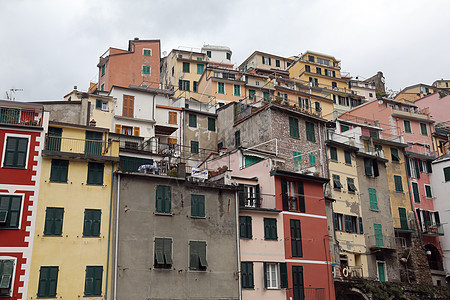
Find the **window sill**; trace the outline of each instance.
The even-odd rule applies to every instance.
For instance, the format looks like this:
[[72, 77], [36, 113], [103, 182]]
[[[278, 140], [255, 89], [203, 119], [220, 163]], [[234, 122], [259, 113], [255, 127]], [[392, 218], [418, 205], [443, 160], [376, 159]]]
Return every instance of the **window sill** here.
[[174, 269], [172, 268], [172, 264], [171, 266], [167, 268], [163, 267], [157, 267], [155, 266], [154, 265], [153, 270], [162, 271], [173, 271]]
[[330, 159], [331, 162], [339, 162], [339, 161], [334, 159]]
[[353, 166], [352, 165], [351, 163], [345, 163], [345, 165], [349, 166]]
[[61, 181], [62, 182], [58, 181], [53, 181], [49, 180], [49, 183], [61, 183], [68, 184], [68, 181], [63, 182]]
[[379, 212], [379, 210], [378, 209], [374, 209], [370, 208], [370, 210], [375, 212]]
[[192, 219], [206, 219], [206, 216], [191, 216]]
[[276, 287], [266, 287], [265, 290], [279, 290], [282, 288]]
[[154, 212], [155, 215], [164, 216], [171, 216], [174, 214], [170, 213], [158, 212]]
[[9, 166], [2, 166], [2, 168], [7, 169], [21, 169], [25, 170], [28, 168], [23, 167], [19, 167]]
[[102, 184], [86, 183], [86, 185], [93, 186], [102, 186], [103, 187], [104, 186], [102, 182]]
[[58, 235], [54, 234], [45, 234], [45, 233], [41, 236], [44, 237], [63, 237], [63, 235], [61, 234]]
[[82, 238], [101, 238], [100, 234], [99, 236], [87, 236], [83, 235]]
[[404, 194], [404, 191], [395, 191], [395, 193], [402, 194]]
[[356, 191], [348, 191], [349, 194], [356, 194]]
[[242, 289], [247, 290], [253, 290], [256, 288], [252, 287], [242, 287]]
[[278, 241], [278, 239], [276, 238], [265, 238], [264, 241]]

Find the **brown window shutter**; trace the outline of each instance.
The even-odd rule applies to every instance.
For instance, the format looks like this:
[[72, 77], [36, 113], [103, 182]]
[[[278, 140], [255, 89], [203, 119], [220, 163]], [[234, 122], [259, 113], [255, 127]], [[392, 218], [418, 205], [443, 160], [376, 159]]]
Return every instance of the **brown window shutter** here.
[[134, 136], [140, 136], [140, 127], [134, 127]]
[[121, 133], [121, 125], [119, 124], [115, 124], [115, 133]]
[[177, 124], [177, 113], [175, 112], [169, 112], [169, 124]]
[[129, 96], [128, 111], [128, 117], [134, 117], [134, 96]]
[[128, 97], [127, 95], [123, 95], [123, 107], [122, 116], [128, 116]]

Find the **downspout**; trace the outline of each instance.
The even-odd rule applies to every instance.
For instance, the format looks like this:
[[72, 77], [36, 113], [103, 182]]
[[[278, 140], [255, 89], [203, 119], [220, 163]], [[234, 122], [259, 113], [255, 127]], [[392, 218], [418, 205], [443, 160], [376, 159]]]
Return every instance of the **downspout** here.
[[111, 239], [111, 234], [113, 207], [113, 199], [114, 179], [114, 164], [112, 161], [111, 166], [111, 172], [112, 170], [111, 177], [111, 188], [110, 203], [109, 220], [108, 239], [107, 256], [106, 273], [105, 294], [105, 300], [109, 299], [108, 298], [108, 291], [109, 273], [110, 259]]
[[114, 288], [113, 299], [116, 300], [117, 298], [117, 282], [118, 268], [117, 264], [118, 260], [118, 237], [119, 219], [118, 221], [119, 214], [120, 184], [120, 173], [118, 174], [117, 185], [117, 193], [116, 210], [116, 214], [115, 235], [115, 248], [114, 269]]
[[153, 99], [152, 114], [152, 120], [155, 121], [155, 100], [156, 94], [153, 95]]
[[236, 218], [236, 234], [237, 248], [238, 268], [238, 288], [239, 300], [243, 299], [242, 298], [242, 294], [241, 277], [241, 269], [240, 250], [240, 243], [239, 224], [239, 208], [238, 203], [239, 201], [238, 196], [238, 192], [236, 192], [235, 195]]

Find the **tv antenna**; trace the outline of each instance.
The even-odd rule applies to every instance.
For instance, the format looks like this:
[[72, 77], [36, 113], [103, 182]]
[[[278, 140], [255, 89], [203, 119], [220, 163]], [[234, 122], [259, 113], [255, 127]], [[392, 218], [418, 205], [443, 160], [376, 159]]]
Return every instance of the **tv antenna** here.
[[18, 91], [23, 91], [23, 89], [18, 89], [12, 88], [8, 91], [10, 92], [6, 91], [6, 99], [11, 101], [15, 101], [15, 93]]

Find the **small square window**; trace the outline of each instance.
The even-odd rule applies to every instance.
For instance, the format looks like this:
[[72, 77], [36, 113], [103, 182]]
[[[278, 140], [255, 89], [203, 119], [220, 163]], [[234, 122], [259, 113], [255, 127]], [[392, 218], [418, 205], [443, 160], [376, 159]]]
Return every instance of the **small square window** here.
[[26, 166], [26, 162], [28, 150], [28, 138], [23, 138], [8, 136], [6, 140], [6, 147], [4, 151], [3, 168], [19, 168], [24, 169]]
[[143, 74], [150, 74], [151, 72], [151, 66], [143, 66], [142, 69]]
[[56, 182], [65, 183], [67, 182], [68, 172], [69, 161], [67, 160], [52, 159], [51, 166], [50, 182]]
[[143, 49], [143, 55], [146, 56], [151, 56], [152, 54], [152, 50], [150, 49]]

